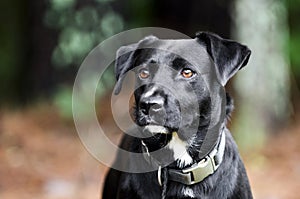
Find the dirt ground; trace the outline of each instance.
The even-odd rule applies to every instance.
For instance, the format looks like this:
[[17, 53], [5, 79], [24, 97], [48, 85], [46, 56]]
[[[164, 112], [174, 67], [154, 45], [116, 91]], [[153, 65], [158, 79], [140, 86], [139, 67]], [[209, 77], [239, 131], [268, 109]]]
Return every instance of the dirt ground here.
[[[2, 199], [41, 199], [79, 199], [100, 198], [104, 176], [107, 170], [107, 168], [99, 162], [94, 159], [86, 150], [78, 137], [72, 121], [61, 118], [53, 106], [49, 105], [42, 105], [30, 109], [20, 110], [1, 110], [0, 115], [0, 197]], [[289, 128], [282, 133], [272, 137], [268, 141], [263, 149], [258, 151], [245, 152], [243, 155], [253, 191], [255, 199], [296, 199], [300, 198], [298, 192], [300, 188], [300, 124]]]

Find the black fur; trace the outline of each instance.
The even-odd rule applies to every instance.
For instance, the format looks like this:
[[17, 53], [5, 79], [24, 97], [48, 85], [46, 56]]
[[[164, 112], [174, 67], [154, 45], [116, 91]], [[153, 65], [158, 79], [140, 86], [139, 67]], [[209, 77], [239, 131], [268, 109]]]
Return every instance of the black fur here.
[[[180, 165], [177, 159], [165, 168], [164, 172], [169, 168], [181, 169], [199, 161], [199, 152], [211, 121], [210, 115], [215, 113], [211, 107], [213, 101], [204, 80], [201, 76], [199, 67], [204, 64], [216, 72], [216, 80], [223, 86], [239, 70], [247, 64], [251, 52], [247, 47], [236, 42], [223, 39], [216, 35], [209, 33], [198, 33], [195, 39], [187, 41], [160, 40], [152, 36], [148, 37], [136, 44], [121, 48], [117, 53], [116, 72], [117, 83], [115, 93], [119, 93], [126, 73], [130, 70], [135, 70], [137, 78], [137, 86], [134, 94], [135, 98], [135, 121], [140, 128], [131, 129], [129, 134], [125, 134], [119, 147], [131, 152], [142, 153], [141, 139], [146, 144], [150, 151], [154, 151], [167, 145], [172, 138], [172, 134], [156, 134], [148, 138], [140, 138], [129, 135], [147, 133], [142, 130], [146, 125], [153, 124], [163, 126], [170, 132], [177, 131], [180, 139], [188, 143], [187, 151], [193, 161], [187, 165]], [[150, 199], [163, 198], [192, 198], [184, 192], [187, 188], [191, 190], [195, 198], [230, 199], [251, 199], [252, 195], [245, 169], [238, 152], [237, 147], [228, 129], [225, 127], [226, 139], [226, 145], [222, 163], [215, 173], [206, 178], [202, 182], [188, 186], [177, 182], [164, 180], [164, 189], [159, 185], [157, 179], [157, 171], [137, 174], [122, 172], [111, 168], [107, 175], [103, 193], [103, 199], [122, 198]], [[133, 162], [130, 156], [117, 155], [116, 164], [122, 164], [125, 168], [149, 167], [149, 163], [144, 159], [139, 162]], [[176, 49], [183, 53], [197, 53], [200, 58], [199, 64], [190, 63], [175, 53], [163, 49]], [[233, 108], [233, 102], [227, 93], [225, 111], [227, 117], [221, 123], [225, 123]], [[195, 74], [190, 78], [182, 78], [182, 70], [186, 68], [191, 69]], [[147, 69], [149, 77], [143, 79], [138, 77], [141, 70]], [[172, 159], [174, 153], [170, 150], [166, 150], [165, 159]], [[193, 45], [200, 45], [200, 49], [193, 49]], [[196, 95], [196, 101], [191, 96]], [[144, 94], [151, 91], [149, 95]]]

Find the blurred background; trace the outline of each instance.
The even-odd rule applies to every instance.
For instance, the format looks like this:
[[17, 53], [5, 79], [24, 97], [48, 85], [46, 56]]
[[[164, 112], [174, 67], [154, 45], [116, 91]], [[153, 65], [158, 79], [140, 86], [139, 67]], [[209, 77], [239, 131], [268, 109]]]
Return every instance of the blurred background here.
[[[153, 1], [135, 0], [12, 0], [0, 2], [0, 162], [0, 198], [100, 198], [103, 180], [107, 168], [96, 160], [87, 152], [77, 136], [72, 117], [72, 88], [76, 74], [82, 61], [93, 48], [108, 37], [127, 29], [150, 26], [169, 28], [193, 37], [197, 31], [209, 31], [217, 33], [223, 37], [237, 40], [249, 46], [252, 51], [252, 56], [248, 64], [227, 86], [228, 92], [234, 97], [236, 109], [230, 123], [230, 128], [237, 141], [247, 168], [254, 196], [259, 199], [295, 199], [300, 197], [296, 194], [300, 188], [300, 125], [299, 121], [300, 95], [299, 91], [300, 81], [300, 0], [213, 0], [209, 1], [199, 0], [182, 1], [176, 0]], [[113, 71], [108, 71], [102, 80], [97, 108], [101, 122], [111, 133], [113, 139], [118, 140], [121, 134], [111, 118], [110, 101], [111, 90], [115, 82]]]

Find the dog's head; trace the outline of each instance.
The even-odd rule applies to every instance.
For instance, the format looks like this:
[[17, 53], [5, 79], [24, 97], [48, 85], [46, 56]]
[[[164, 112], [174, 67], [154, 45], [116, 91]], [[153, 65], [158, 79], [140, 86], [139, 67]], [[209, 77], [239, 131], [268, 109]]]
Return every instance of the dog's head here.
[[136, 88], [134, 93], [135, 101], [135, 119], [138, 126], [142, 127], [142, 133], [153, 135], [148, 138], [144, 138], [144, 141], [150, 145], [150, 150], [154, 150], [167, 144], [170, 140], [172, 136], [172, 132], [177, 132], [180, 139], [188, 143], [200, 146], [207, 129], [211, 121], [211, 117], [215, 104], [212, 104], [211, 88], [203, 76], [206, 73], [214, 74], [210, 77], [214, 83], [225, 86], [228, 80], [239, 70], [246, 65], [250, 56], [250, 50], [245, 46], [233, 41], [223, 39], [215, 34], [202, 32], [197, 34], [195, 39], [183, 40], [161, 40], [153, 36], [146, 37], [138, 43], [122, 47], [118, 50], [115, 70], [117, 81], [115, 92], [117, 94], [120, 92], [125, 74], [129, 71], [134, 71], [136, 78]]

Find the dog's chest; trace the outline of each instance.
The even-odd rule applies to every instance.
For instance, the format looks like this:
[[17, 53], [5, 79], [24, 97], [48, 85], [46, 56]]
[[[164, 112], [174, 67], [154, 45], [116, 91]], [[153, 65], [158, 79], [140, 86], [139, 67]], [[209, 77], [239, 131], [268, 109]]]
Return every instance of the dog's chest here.
[[188, 187], [184, 188], [183, 187], [182, 195], [183, 193], [184, 197], [195, 198], [195, 194], [193, 190], [194, 189], [192, 189]]
[[183, 141], [178, 137], [177, 133], [174, 132], [172, 135], [172, 138], [168, 146], [173, 152], [173, 156], [175, 161], [177, 162], [177, 166], [180, 168], [184, 168], [183, 167], [188, 165], [192, 163], [193, 161], [192, 157], [189, 155], [186, 149], [186, 147], [187, 143]]

